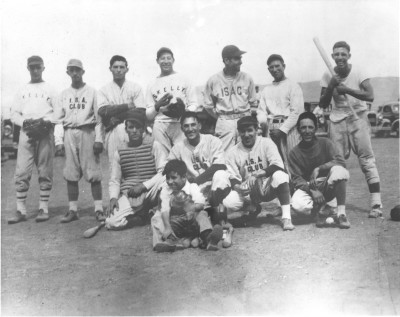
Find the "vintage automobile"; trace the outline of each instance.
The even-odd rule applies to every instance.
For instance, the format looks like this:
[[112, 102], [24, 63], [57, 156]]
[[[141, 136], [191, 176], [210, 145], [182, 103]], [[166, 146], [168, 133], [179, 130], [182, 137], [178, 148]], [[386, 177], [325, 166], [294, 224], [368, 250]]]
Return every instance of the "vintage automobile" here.
[[377, 112], [373, 111], [368, 111], [368, 117], [371, 127], [371, 132], [377, 137], [389, 137], [393, 132], [399, 138], [399, 101], [395, 102], [390, 102], [383, 105], [379, 106]]

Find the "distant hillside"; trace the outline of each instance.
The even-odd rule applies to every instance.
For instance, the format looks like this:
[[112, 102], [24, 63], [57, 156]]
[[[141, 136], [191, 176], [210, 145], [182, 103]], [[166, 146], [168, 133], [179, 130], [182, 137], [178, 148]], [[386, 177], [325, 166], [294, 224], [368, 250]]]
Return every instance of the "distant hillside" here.
[[[399, 77], [375, 77], [371, 79], [371, 83], [374, 89], [375, 98], [372, 104], [372, 109], [376, 110], [378, 106], [386, 102], [399, 100]], [[312, 82], [299, 83], [303, 91], [304, 98], [305, 102], [315, 102], [319, 100], [321, 88], [318, 81], [310, 81]], [[202, 92], [204, 88], [203, 86], [199, 86], [195, 88], [201, 105], [203, 102]], [[261, 91], [266, 85], [258, 85]]]

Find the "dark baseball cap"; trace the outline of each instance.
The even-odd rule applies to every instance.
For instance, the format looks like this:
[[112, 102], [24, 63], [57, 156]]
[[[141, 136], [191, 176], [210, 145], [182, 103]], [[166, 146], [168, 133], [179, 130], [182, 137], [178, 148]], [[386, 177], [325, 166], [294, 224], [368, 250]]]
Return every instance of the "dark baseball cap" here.
[[32, 56], [28, 58], [27, 63], [28, 66], [33, 65], [43, 64], [43, 59], [39, 56]]
[[172, 50], [166, 47], [161, 47], [157, 52], [157, 61], [163, 54], [167, 53], [171, 54], [172, 57], [174, 57]]
[[244, 127], [249, 125], [253, 125], [258, 126], [258, 122], [256, 117], [249, 115], [251, 116], [247, 116], [240, 118], [237, 122], [237, 128], [238, 130]]
[[126, 117], [125, 121], [130, 121], [134, 122], [143, 127], [145, 126], [146, 122], [146, 113], [144, 108], [137, 108], [128, 111]]
[[229, 46], [225, 46], [222, 51], [222, 58], [228, 58], [239, 57], [243, 54], [247, 52], [243, 51], [241, 51], [237, 46], [233, 45], [227, 45]]

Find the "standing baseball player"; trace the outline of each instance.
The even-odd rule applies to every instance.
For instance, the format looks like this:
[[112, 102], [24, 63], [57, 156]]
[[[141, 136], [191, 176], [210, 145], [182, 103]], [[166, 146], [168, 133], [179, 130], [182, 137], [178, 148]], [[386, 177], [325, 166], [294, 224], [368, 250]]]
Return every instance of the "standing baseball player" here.
[[129, 70], [126, 58], [122, 56], [116, 55], [111, 58], [109, 68], [113, 76], [113, 81], [99, 90], [98, 97], [98, 113], [102, 120], [105, 131], [105, 147], [108, 153], [109, 163], [111, 169], [111, 163], [115, 152], [120, 145], [129, 141], [125, 130], [124, 121], [128, 111], [137, 108], [145, 108], [144, 96], [141, 87], [137, 84], [129, 81], [125, 79], [126, 75]]
[[173, 66], [175, 61], [173, 53], [169, 48], [163, 47], [158, 50], [156, 59], [161, 71], [160, 75], [151, 82], [148, 86], [146, 96], [146, 115], [148, 120], [154, 120], [153, 131], [153, 135], [156, 140], [165, 147], [168, 153], [174, 144], [183, 139], [183, 135], [180, 127], [179, 118], [185, 110], [197, 111], [197, 100], [194, 88], [186, 78], [180, 74], [174, 71]]
[[186, 138], [173, 146], [169, 155], [168, 160], [176, 159], [181, 160], [187, 165], [187, 178], [189, 182], [198, 184], [206, 200], [206, 208], [213, 207], [212, 218], [214, 223], [220, 223], [226, 225], [229, 237], [224, 240], [223, 246], [228, 248], [231, 244], [231, 237], [233, 230], [232, 226], [220, 222], [227, 219], [218, 219], [219, 214], [217, 209], [222, 203], [223, 199], [228, 195], [231, 190], [229, 176], [225, 162], [224, 153], [221, 140], [215, 136], [200, 133], [201, 127], [197, 114], [194, 112], [185, 112], [181, 118], [181, 128]]
[[[43, 59], [38, 56], [32, 56], [28, 58], [27, 67], [31, 77], [31, 81], [22, 87], [16, 95], [12, 109], [11, 119], [13, 123], [22, 127], [21, 129], [19, 142], [15, 176], [15, 180], [17, 204], [17, 210], [14, 216], [8, 220], [8, 224], [14, 224], [26, 220], [27, 209], [26, 208], [26, 200], [28, 192], [34, 164], [37, 166], [40, 191], [39, 212], [36, 218], [36, 222], [41, 222], [49, 220], [48, 208], [48, 204], [53, 178], [53, 167], [54, 145], [53, 128], [50, 123], [52, 119], [56, 94], [52, 87], [42, 79], [42, 74], [45, 69]], [[36, 131], [32, 131], [28, 128], [41, 121]]]
[[[268, 70], [274, 79], [272, 83], [267, 85], [263, 90], [261, 94], [260, 104], [258, 110], [258, 120], [262, 126], [268, 126], [269, 130], [269, 136], [275, 143], [282, 154], [285, 162], [287, 165], [286, 158], [291, 149], [299, 143], [300, 137], [296, 128], [296, 124], [299, 114], [304, 111], [304, 102], [302, 90], [298, 84], [292, 81], [285, 76], [285, 70], [286, 66], [282, 57], [277, 54], [273, 54], [267, 59]], [[278, 125], [273, 124], [274, 117], [282, 115], [282, 119]]]
[[[106, 221], [106, 227], [109, 229], [123, 229], [121, 228], [143, 225], [148, 222], [148, 214], [149, 209], [157, 204], [158, 194], [162, 184], [166, 179], [161, 175], [166, 161], [167, 153], [164, 148], [152, 137], [145, 133], [146, 129], [146, 118], [145, 109], [138, 108], [129, 112], [126, 118], [125, 125], [129, 140], [127, 147], [121, 147], [114, 153], [109, 184], [110, 205], [109, 212], [109, 216]], [[122, 196], [127, 197], [131, 206], [130, 215], [121, 220], [119, 213], [113, 211], [119, 211], [120, 200]]]
[[[351, 56], [350, 51], [350, 46], [344, 41], [334, 43], [332, 57], [336, 64], [334, 70], [337, 74], [333, 77], [327, 72], [324, 74], [320, 82], [322, 89], [321, 88], [320, 106], [324, 108], [328, 107], [333, 97], [334, 104], [330, 116], [330, 127], [329, 134], [331, 139], [337, 146], [342, 156], [347, 160], [351, 150], [357, 155], [361, 169], [365, 176], [368, 186], [370, 194], [370, 203], [371, 209], [369, 213], [370, 218], [382, 217], [382, 206], [380, 190], [380, 180], [371, 143], [370, 134], [370, 127], [367, 112], [368, 108], [366, 102], [372, 102], [374, 98], [374, 92], [369, 80], [362, 70], [348, 63]], [[354, 116], [349, 106], [351, 105], [357, 114], [357, 117]]]
[[289, 153], [289, 168], [291, 172], [293, 185], [295, 191], [292, 197], [292, 207], [295, 211], [307, 214], [313, 211], [316, 213], [316, 227], [323, 227], [331, 225], [326, 222], [327, 216], [333, 216], [340, 228], [346, 229], [350, 228], [350, 224], [347, 218], [345, 210], [346, 194], [346, 183], [349, 178], [349, 173], [345, 165], [345, 160], [339, 153], [334, 143], [329, 138], [317, 138], [315, 134], [317, 126], [317, 117], [311, 112], [305, 112], [299, 115], [297, 123], [297, 128], [301, 136], [301, 142]]
[[56, 149], [56, 156], [65, 152], [65, 157], [64, 178], [67, 182], [67, 188], [69, 204], [69, 209], [61, 220], [62, 223], [67, 223], [78, 219], [79, 181], [83, 175], [86, 181], [90, 182], [92, 194], [94, 201], [94, 209], [97, 220], [101, 221], [105, 220], [102, 204], [102, 189], [101, 182], [102, 176], [100, 160], [100, 154], [103, 150], [103, 141], [101, 121], [97, 113], [97, 94], [95, 89], [87, 85], [83, 80], [83, 76], [85, 72], [82, 62], [77, 59], [70, 59], [67, 65], [67, 74], [70, 76], [72, 83], [70, 87], [62, 92], [58, 99], [55, 109], [55, 118], [56, 124], [54, 134]]
[[224, 199], [223, 204], [227, 210], [228, 221], [237, 218], [253, 220], [260, 213], [261, 209], [260, 203], [273, 200], [278, 197], [282, 210], [282, 226], [283, 230], [293, 230], [294, 227], [291, 221], [289, 177], [285, 171], [282, 160], [276, 145], [271, 139], [257, 136], [258, 122], [254, 116], [247, 116], [238, 120], [237, 127], [242, 142], [229, 149], [226, 155], [226, 162], [231, 179], [232, 189], [228, 196]]
[[222, 71], [210, 77], [206, 84], [204, 96], [205, 109], [214, 117], [217, 118], [215, 131], [215, 135], [221, 139], [225, 151], [240, 141], [236, 128], [237, 121], [242, 117], [250, 115], [252, 111], [256, 112], [257, 106], [257, 102], [254, 81], [248, 74], [240, 71], [242, 60], [242, 56], [245, 52], [233, 45], [228, 45], [223, 48], [222, 53], [222, 59], [225, 66]]

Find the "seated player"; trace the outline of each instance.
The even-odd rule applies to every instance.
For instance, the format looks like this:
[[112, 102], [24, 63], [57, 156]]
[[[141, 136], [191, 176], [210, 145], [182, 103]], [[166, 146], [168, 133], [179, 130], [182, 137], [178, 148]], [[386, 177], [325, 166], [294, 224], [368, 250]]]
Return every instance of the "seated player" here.
[[[187, 111], [183, 114], [180, 120], [181, 124], [181, 128], [186, 138], [173, 146], [168, 156], [168, 160], [177, 159], [184, 161], [187, 167], [187, 178], [189, 182], [198, 184], [206, 200], [206, 209], [212, 206], [212, 218], [214, 223], [221, 223], [221, 219], [217, 218], [218, 212], [217, 210], [222, 201], [231, 191], [229, 178], [229, 174], [226, 167], [222, 143], [220, 139], [212, 135], [200, 133], [201, 128], [201, 124], [196, 113]], [[229, 247], [232, 243], [232, 239], [233, 227], [228, 223], [223, 223], [227, 231], [227, 236], [224, 240], [223, 247]]]
[[165, 166], [163, 173], [166, 177], [166, 183], [163, 184], [160, 195], [160, 206], [151, 220], [153, 235], [153, 249], [157, 252], [171, 252], [176, 250], [180, 241], [185, 248], [191, 245], [196, 248], [197, 243], [195, 238], [200, 237], [201, 243], [207, 250], [212, 251], [218, 250], [218, 243], [221, 239], [223, 235], [222, 227], [216, 224], [213, 228], [207, 212], [204, 209], [205, 200], [198, 185], [194, 183], [189, 183], [186, 176], [187, 170], [186, 164], [180, 160], [171, 160]]
[[[345, 229], [350, 228], [350, 224], [347, 219], [345, 211], [346, 191], [346, 183], [349, 178], [349, 173], [345, 167], [345, 163], [344, 159], [340, 154], [334, 143], [329, 138], [317, 138], [315, 135], [317, 124], [317, 118], [312, 112], [304, 112], [299, 117], [297, 123], [297, 128], [301, 136], [301, 142], [289, 153], [289, 166], [295, 191], [292, 197], [292, 208], [296, 211], [304, 213], [311, 213], [312, 210], [316, 212], [317, 223], [317, 227], [323, 227], [329, 225], [330, 221], [326, 222], [327, 216], [333, 216], [331, 220], [335, 220], [338, 226]], [[330, 208], [324, 208], [327, 202], [334, 200], [335, 197], [337, 201], [337, 214]]]
[[241, 141], [227, 152], [226, 157], [227, 168], [231, 178], [232, 190], [227, 197], [222, 201], [226, 209], [228, 219], [245, 218], [255, 219], [261, 209], [260, 203], [270, 201], [278, 197], [282, 210], [282, 224], [283, 230], [293, 230], [294, 227], [291, 221], [290, 206], [290, 199], [289, 176], [285, 171], [283, 163], [277, 147], [271, 139], [257, 136], [258, 122], [254, 116], [247, 116], [238, 120], [237, 127]]
[[[145, 133], [146, 125], [146, 117], [144, 109], [136, 109], [129, 111], [125, 123], [125, 129], [129, 138], [129, 142], [127, 147], [122, 147], [115, 151], [111, 167], [111, 174], [109, 184], [110, 205], [108, 217], [106, 220], [107, 228], [112, 229], [118, 229], [142, 225], [148, 222], [148, 210], [157, 204], [157, 196], [164, 179], [162, 172], [166, 160], [167, 154], [163, 147], [156, 141]], [[118, 201], [122, 195], [127, 196], [132, 206], [133, 215], [128, 216], [126, 220], [121, 218], [117, 215], [113, 218], [114, 211], [119, 209]]]

